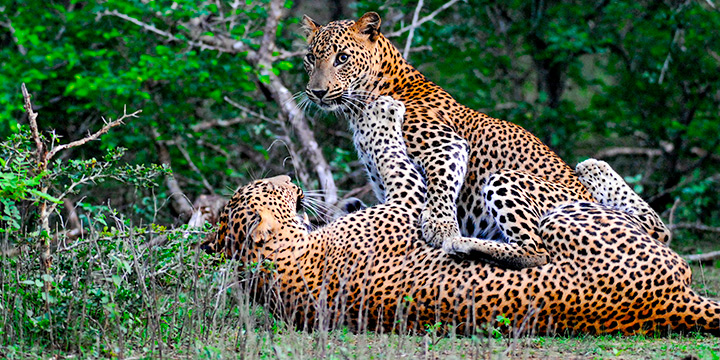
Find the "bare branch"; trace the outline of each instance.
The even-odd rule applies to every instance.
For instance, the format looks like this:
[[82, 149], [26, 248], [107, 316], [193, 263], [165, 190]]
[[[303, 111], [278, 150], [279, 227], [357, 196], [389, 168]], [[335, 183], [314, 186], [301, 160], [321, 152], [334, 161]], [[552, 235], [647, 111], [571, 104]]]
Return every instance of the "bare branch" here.
[[682, 256], [686, 261], [691, 262], [695, 261], [698, 262], [704, 262], [711, 261], [716, 259], [720, 259], [720, 251], [715, 251], [704, 254], [684, 255]]
[[191, 46], [200, 48], [202, 50], [213, 50], [221, 52], [232, 53], [244, 51], [249, 51], [241, 42], [234, 43], [232, 45], [221, 43], [222, 47], [218, 47], [218, 40], [214, 38], [203, 39], [209, 41], [205, 42], [201, 42], [181, 39], [169, 32], [159, 29], [153, 25], [143, 22], [125, 14], [121, 13], [116, 10], [111, 11], [106, 10], [103, 12], [98, 14], [98, 17], [107, 16], [114, 16], [134, 24], [163, 37], [171, 41], [181, 42], [185, 42]]
[[222, 119], [217, 119], [208, 121], [204, 121], [191, 126], [191, 129], [196, 132], [206, 130], [215, 127], [229, 127], [242, 122], [246, 121], [246, 118], [234, 118], [226, 120]]
[[265, 62], [272, 63], [272, 53], [275, 49], [276, 45], [275, 43], [278, 25], [281, 17], [283, 16], [283, 10], [284, 0], [271, 0], [269, 5], [268, 14], [266, 21], [260, 46], [256, 54], [257, 58], [253, 60], [261, 63]]
[[228, 97], [224, 95], [224, 100], [234, 107], [239, 109], [243, 111], [264, 121], [266, 121], [272, 123], [278, 123], [278, 121], [273, 119], [271, 119], [266, 116], [252, 110], [232, 100]]
[[[169, 191], [169, 196], [173, 208], [179, 215], [184, 220], [190, 217], [193, 212], [193, 209], [190, 202], [184, 194], [177, 180], [171, 174], [166, 177], [166, 185]], [[163, 141], [158, 140], [159, 136], [160, 136], [156, 129], [151, 129], [153, 135], [156, 139], [155, 142], [158, 153], [158, 157], [161, 163], [171, 169], [171, 158], [167, 149]]]
[[291, 58], [304, 55], [306, 52], [307, 51], [305, 49], [292, 52], [291, 52], [283, 50], [279, 50], [279, 54], [277, 56], [273, 57], [273, 61], [285, 60]]
[[385, 37], [390, 38], [399, 36], [406, 32], [418, 27], [422, 25], [426, 22], [434, 19], [439, 13], [457, 3], [460, 0], [450, 0], [428, 15], [419, 20], [417, 23], [406, 26], [397, 31], [386, 34], [385, 33]]
[[720, 54], [710, 49], [707, 49], [708, 52], [716, 61], [720, 63]]
[[82, 139], [74, 141], [70, 143], [57, 146], [52, 149], [45, 157], [45, 162], [50, 162], [53, 157], [59, 152], [67, 149], [75, 147], [80, 146], [86, 143], [97, 139], [108, 131], [112, 128], [117, 126], [123, 124], [124, 120], [128, 118], [138, 118], [137, 114], [141, 113], [143, 110], [138, 110], [132, 113], [128, 114], [125, 107], [123, 114], [119, 119], [112, 121], [108, 121], [103, 118], [104, 123], [105, 121], [105, 126], [98, 131]]
[[409, 55], [412, 42], [414, 35], [414, 33], [418, 23], [419, 14], [424, 4], [424, 0], [419, 0], [414, 12], [411, 24], [410, 23], [410, 28], [403, 53], [403, 57], [407, 59]]
[[[689, 178], [671, 187], [666, 189], [659, 193], [654, 195], [647, 200], [648, 203], [651, 203], [661, 197], [673, 192], [679, 188], [685, 186], [693, 181], [692, 178]], [[701, 180], [705, 182], [710, 181], [720, 181], [720, 174], [716, 174]]]
[[183, 40], [179, 39], [174, 35], [168, 32], [159, 29], [153, 25], [145, 23], [141, 21], [127, 15], [119, 12], [116, 10], [111, 11], [107, 10], [98, 14], [98, 17], [107, 16], [114, 16], [122, 19], [132, 23], [145, 29], [149, 31], [162, 36], [169, 39], [169, 40], [182, 42]]
[[41, 171], [45, 169], [43, 165], [44, 153], [44, 146], [42, 141], [40, 138], [37, 122], [37, 118], [38, 114], [32, 110], [31, 97], [24, 82], [21, 86], [22, 93], [24, 100], [24, 108], [27, 113], [32, 135], [37, 148], [36, 152], [36, 156], [38, 164], [41, 168]]
[[596, 153], [593, 157], [600, 159], [613, 157], [620, 156], [637, 156], [656, 157], [662, 155], [663, 151], [659, 149], [640, 148], [630, 147], [618, 147], [612, 148], [604, 149]]
[[680, 229], [685, 229], [701, 231], [706, 232], [720, 233], [720, 227], [713, 227], [702, 224], [690, 223], [679, 223], [670, 225], [669, 226], [671, 230]]
[[677, 41], [679, 37], [681, 29], [679, 28], [675, 30], [672, 41], [670, 45], [670, 48], [662, 66], [658, 81], [658, 84], [662, 84], [664, 80], [665, 76], [666, 73], [669, 68], [669, 62], [671, 61], [672, 57], [671, 55], [673, 46]]
[[27, 55], [27, 49], [21, 44], [20, 43], [16, 35], [15, 34], [16, 31], [12, 25], [12, 23], [10, 19], [6, 17], [7, 21], [8, 22], [0, 22], [0, 26], [4, 27], [8, 29], [12, 38], [16, 45], [20, 54], [24, 56]]
[[[675, 219], [675, 213], [680, 203], [681, 202], [679, 198], [676, 198], [669, 212], [668, 228], [671, 229], [673, 228]], [[669, 247], [672, 240], [672, 235], [668, 240], [666, 244]]]

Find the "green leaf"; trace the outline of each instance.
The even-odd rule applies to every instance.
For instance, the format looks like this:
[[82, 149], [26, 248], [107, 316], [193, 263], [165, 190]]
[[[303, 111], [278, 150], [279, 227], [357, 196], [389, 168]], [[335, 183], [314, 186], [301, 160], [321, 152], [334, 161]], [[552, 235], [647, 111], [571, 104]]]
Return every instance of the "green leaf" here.
[[27, 189], [28, 193], [29, 193], [38, 197], [54, 203], [59, 204], [63, 201], [50, 195], [42, 192], [35, 189]]

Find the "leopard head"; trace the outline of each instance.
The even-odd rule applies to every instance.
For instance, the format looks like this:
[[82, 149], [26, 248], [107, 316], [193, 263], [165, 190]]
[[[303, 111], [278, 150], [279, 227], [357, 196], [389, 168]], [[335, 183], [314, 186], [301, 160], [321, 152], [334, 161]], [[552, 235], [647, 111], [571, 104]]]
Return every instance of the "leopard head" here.
[[297, 216], [304, 195], [301, 189], [293, 183], [288, 176], [277, 176], [277, 177], [255, 181], [238, 189], [221, 213], [217, 235], [202, 245], [207, 252], [224, 252], [228, 258], [240, 258], [253, 249], [273, 248], [272, 242], [276, 242], [283, 239], [292, 239], [294, 234], [288, 233], [300, 229], [307, 229], [301, 217]]
[[380, 65], [378, 59], [378, 39], [382, 36], [379, 31], [381, 20], [379, 15], [374, 12], [368, 12], [356, 21], [348, 20], [335, 21], [323, 26], [319, 24], [307, 16], [303, 17], [303, 25], [305, 29], [308, 43], [308, 50], [304, 60], [304, 66], [310, 78], [305, 90], [307, 97], [324, 110], [333, 111], [343, 108], [357, 109], [361, 103], [365, 103], [369, 96], [368, 85], [374, 81]]

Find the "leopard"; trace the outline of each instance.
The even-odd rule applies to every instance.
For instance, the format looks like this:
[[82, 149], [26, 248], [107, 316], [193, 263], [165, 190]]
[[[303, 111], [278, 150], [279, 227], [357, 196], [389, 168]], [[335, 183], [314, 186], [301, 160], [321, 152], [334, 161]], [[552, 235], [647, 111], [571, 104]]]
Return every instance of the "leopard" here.
[[[423, 237], [429, 245], [442, 248], [449, 255], [475, 258], [512, 269], [545, 265], [551, 257], [541, 240], [536, 220], [546, 211], [560, 205], [581, 200], [596, 201], [580, 181], [577, 173], [554, 152], [534, 135], [520, 126], [504, 120], [496, 119], [460, 104], [445, 90], [428, 79], [404, 59], [399, 51], [380, 31], [381, 18], [376, 12], [368, 12], [356, 20], [341, 20], [322, 25], [305, 15], [303, 20], [307, 41], [307, 50], [303, 63], [309, 79], [305, 89], [306, 98], [323, 110], [330, 111], [350, 120], [352, 132], [356, 136], [355, 124], [367, 103], [381, 96], [390, 96], [404, 103], [406, 110], [403, 126], [403, 133], [411, 159], [420, 168], [427, 183], [426, 207], [421, 214]], [[363, 162], [378, 201], [385, 201], [386, 184], [381, 183], [378, 169], [369, 162], [373, 148], [358, 149], [358, 158]], [[647, 229], [650, 235], [664, 243], [670, 239], [671, 233], [654, 211], [647, 213], [652, 223]], [[518, 181], [518, 188], [507, 188], [509, 195], [492, 190], [502, 181]], [[523, 187], [526, 182], [539, 184], [539, 188]], [[509, 173], [519, 179], [505, 179]]]
[[[357, 129], [357, 143], [363, 147], [375, 147], [382, 142], [383, 150], [368, 154], [385, 186], [385, 202], [345, 215], [322, 227], [310, 229], [302, 213], [304, 192], [286, 175], [255, 181], [239, 188], [222, 211], [217, 235], [202, 246], [208, 251], [239, 260], [243, 268], [245, 286], [250, 286], [255, 299], [271, 299], [262, 305], [275, 316], [301, 330], [324, 329], [345, 329], [355, 332], [369, 331], [422, 334], [431, 325], [441, 323], [437, 331], [478, 336], [491, 329], [516, 336], [524, 334], [627, 334], [662, 335], [674, 332], [697, 331], [720, 336], [720, 302], [701, 296], [690, 287], [692, 273], [687, 263], [664, 243], [646, 233], [646, 218], [637, 216], [649, 208], [608, 164], [597, 160], [587, 160], [576, 167], [581, 182], [595, 196], [607, 204], [579, 199], [559, 206], [542, 215], [538, 231], [552, 260], [543, 265], [516, 270], [445, 256], [443, 250], [426, 245], [421, 224], [428, 188], [411, 158], [403, 136], [404, 104], [389, 97], [380, 97], [365, 107]], [[497, 190], [519, 186], [527, 174], [516, 170], [506, 170], [499, 175], [507, 179]], [[593, 191], [613, 188], [612, 198], [604, 198]]]

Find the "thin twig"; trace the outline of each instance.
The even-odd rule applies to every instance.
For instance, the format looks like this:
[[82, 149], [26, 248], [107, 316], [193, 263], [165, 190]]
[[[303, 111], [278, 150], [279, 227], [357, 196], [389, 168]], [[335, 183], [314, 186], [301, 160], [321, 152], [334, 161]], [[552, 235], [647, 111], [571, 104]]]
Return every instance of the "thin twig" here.
[[176, 138], [175, 144], [178, 149], [186, 160], [194, 172], [199, 175], [204, 186], [211, 194], [215, 192], [213, 188], [197, 166], [195, 164], [192, 160], [189, 154], [185, 148], [182, 144], [182, 141], [178, 138]]
[[304, 50], [300, 50], [291, 52], [283, 50], [278, 50], [278, 55], [273, 57], [273, 61], [285, 60], [291, 58], [304, 55], [306, 52], [305, 48]]
[[224, 100], [234, 107], [239, 109], [262, 120], [272, 123], [278, 124], [280, 122], [277, 120], [271, 119], [268, 117], [252, 110], [244, 106], [243, 106], [226, 96], [224, 96]]
[[400, 30], [386, 34], [385, 33], [385, 37], [390, 38], [399, 36], [406, 32], [411, 30], [412, 28], [416, 28], [422, 25], [426, 22], [434, 19], [439, 13], [457, 3], [460, 0], [450, 0], [428, 15], [419, 20], [416, 24], [411, 24], [400, 29]]
[[[181, 218], [189, 218], [193, 211], [192, 202], [185, 195], [176, 178], [171, 174], [166, 175], [166, 186], [168, 187], [169, 193], [168, 197], [170, 198], [173, 209], [178, 213]], [[151, 133], [155, 140], [156, 147], [158, 152], [158, 157], [161, 163], [168, 167], [167, 168], [172, 169], [171, 162], [171, 158], [167, 149], [165, 142], [159, 140], [160, 135], [155, 128], [151, 128]]]
[[63, 150], [75, 147], [80, 146], [90, 141], [95, 140], [104, 134], [112, 128], [122, 124], [125, 119], [130, 118], [138, 118], [137, 114], [141, 113], [143, 110], [138, 110], [132, 113], [128, 114], [125, 106], [124, 111], [122, 116], [118, 119], [113, 121], [109, 121], [102, 118], [106, 125], [98, 131], [93, 134], [89, 135], [82, 139], [74, 141], [70, 143], [57, 146], [52, 149], [45, 157], [45, 161], [50, 162], [53, 157], [59, 152]]
[[601, 150], [592, 156], [595, 158], [602, 159], [619, 156], [638, 156], [655, 157], [663, 155], [663, 151], [659, 149], [644, 148], [630, 147], [614, 147]]
[[414, 35], [415, 30], [417, 27], [418, 20], [421, 9], [424, 4], [424, 0], [419, 0], [414, 12], [412, 20], [411, 25], [403, 53], [403, 57], [407, 59], [409, 55], [412, 42]]
[[675, 30], [670, 46], [670, 49], [668, 49], [668, 53], [661, 69], [660, 75], [658, 80], [658, 84], [662, 84], [664, 80], [665, 76], [666, 73], [669, 68], [669, 62], [670, 62], [672, 58], [671, 53], [672, 55], [672, 49], [678, 39], [680, 34], [681, 28], [679, 28]]
[[[675, 218], [675, 213], [680, 203], [681, 202], [679, 198], [676, 198], [671, 208], [669, 213], [668, 228], [673, 229]], [[673, 236], [670, 236], [666, 244], [669, 247], [673, 237]], [[671, 231], [672, 234], [672, 230]]]
[[107, 16], [114, 16], [125, 20], [156, 34], [164, 37], [171, 41], [182, 42], [186, 42], [191, 46], [200, 48], [202, 50], [213, 50], [221, 52], [232, 53], [243, 51], [248, 51], [245, 47], [243, 43], [239, 42], [235, 43], [234, 46], [230, 46], [220, 47], [201, 42], [190, 40], [185, 40], [181, 39], [169, 32], [161, 30], [153, 25], [143, 22], [125, 14], [121, 13], [116, 10], [111, 11], [107, 10], [98, 14], [98, 17]]

